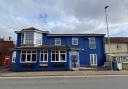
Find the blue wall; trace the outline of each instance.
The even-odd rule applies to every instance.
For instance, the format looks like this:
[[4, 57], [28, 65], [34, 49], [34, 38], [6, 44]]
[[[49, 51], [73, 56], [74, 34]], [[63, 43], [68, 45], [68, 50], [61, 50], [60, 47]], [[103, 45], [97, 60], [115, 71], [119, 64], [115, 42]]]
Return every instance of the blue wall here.
[[19, 32], [17, 35], [17, 40], [16, 47], [22, 46], [21, 45], [21, 34]]
[[[98, 66], [102, 66], [104, 64], [105, 60], [105, 53], [104, 40], [104, 36], [95, 36], [96, 44], [96, 49], [89, 49], [89, 42], [88, 38], [90, 37], [94, 37], [92, 36], [86, 36], [88, 37], [82, 36], [76, 36], [74, 37], [78, 37], [78, 45], [75, 46], [81, 49], [79, 52], [80, 62], [80, 66], [90, 66], [90, 54], [97, 54], [97, 58]], [[65, 36], [58, 37], [52, 36], [44, 36], [43, 39], [43, 43], [44, 41], [43, 45], [54, 45], [54, 39], [57, 38], [61, 38], [61, 45], [72, 46], [72, 37], [68, 36], [69, 37]]]
[[[37, 58], [37, 62], [35, 63], [20, 63], [20, 57], [21, 51], [17, 50], [16, 53], [16, 63], [11, 63], [11, 70], [18, 71], [30, 71], [34, 70], [32, 71], [43, 70], [70, 70], [71, 68], [70, 67], [69, 52], [70, 51], [65, 52], [68, 54], [66, 55], [67, 61], [65, 62], [51, 62], [51, 52], [49, 49], [48, 54], [48, 62], [41, 62], [39, 61], [40, 57], [40, 50], [38, 50], [36, 51], [37, 55], [36, 60]], [[23, 67], [24, 65], [28, 65], [31, 64], [34, 66], [33, 68]], [[48, 66], [44, 68], [42, 68], [41, 69], [40, 64], [48, 64]], [[55, 67], [55, 65], [64, 65], [61, 67]]]
[[[102, 66], [106, 60], [105, 57], [105, 51], [104, 36], [103, 35], [99, 36], [72, 36], [74, 37], [78, 37], [78, 45], [74, 45], [80, 49], [79, 52], [79, 58], [80, 66], [90, 66], [90, 54], [97, 54], [97, 58], [98, 66]], [[57, 38], [61, 38], [61, 45], [71, 46], [75, 46], [73, 45], [72, 44], [72, 37], [70, 36], [62, 36], [58, 37], [54, 36], [47, 36], [47, 34], [43, 34], [43, 39], [42, 37], [43, 44], [41, 45], [52, 45], [53, 47], [54, 43], [54, 39]], [[17, 71], [24, 70], [22, 67], [22, 65], [25, 63], [20, 63], [20, 55], [21, 51], [19, 50], [17, 50], [16, 56], [16, 60], [15, 67]], [[48, 66], [47, 68], [43, 68], [43, 70], [53, 70], [53, 69], [55, 70], [60, 69], [58, 68], [54, 68], [54, 62], [51, 62], [51, 50], [48, 50]], [[64, 66], [64, 68], [60, 68], [61, 69], [71, 69], [70, 63], [71, 61], [69, 57], [69, 50], [67, 50], [67, 62], [58, 62], [58, 64], [63, 64]], [[95, 37], [96, 43], [96, 49], [89, 49], [89, 42], [88, 38], [91, 37]], [[39, 52], [41, 51], [37, 50], [37, 63], [33, 63], [34, 67], [33, 70], [42, 70], [40, 67], [40, 64], [44, 64], [39, 62]], [[17, 45], [15, 46], [20, 47], [21, 45], [21, 35], [19, 32], [17, 35]], [[56, 63], [57, 65], [57, 62]]]

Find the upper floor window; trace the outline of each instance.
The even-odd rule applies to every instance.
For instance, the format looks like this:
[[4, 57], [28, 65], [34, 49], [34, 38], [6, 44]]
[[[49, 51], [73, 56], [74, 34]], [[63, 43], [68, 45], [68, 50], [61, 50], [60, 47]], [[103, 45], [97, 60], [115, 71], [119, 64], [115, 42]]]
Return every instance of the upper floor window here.
[[55, 45], [61, 45], [61, 38], [55, 38]]
[[89, 40], [89, 48], [91, 49], [95, 49], [96, 47], [95, 37], [90, 37]]
[[117, 44], [117, 49], [121, 49], [122, 48], [122, 44]]
[[35, 38], [36, 42], [36, 44], [41, 45], [42, 43], [42, 34], [40, 33], [34, 33], [36, 34]]
[[31, 44], [41, 45], [42, 43], [42, 33], [34, 32], [23, 32], [25, 33], [21, 34], [21, 44], [25, 44], [30, 45], [28, 44], [32, 45]]
[[25, 32], [25, 36], [24, 43], [27, 44], [34, 44], [34, 32]]
[[78, 45], [78, 38], [77, 37], [73, 37], [72, 40], [72, 45]]
[[24, 34], [21, 34], [21, 44], [24, 44]]

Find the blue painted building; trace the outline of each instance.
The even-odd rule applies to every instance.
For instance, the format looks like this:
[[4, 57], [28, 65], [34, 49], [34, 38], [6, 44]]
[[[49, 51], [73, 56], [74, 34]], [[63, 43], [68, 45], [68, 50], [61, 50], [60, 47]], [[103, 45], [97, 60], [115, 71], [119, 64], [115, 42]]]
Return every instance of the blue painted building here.
[[47, 31], [42, 31], [32, 27], [33, 28], [29, 28], [23, 29], [20, 31], [15, 31], [15, 32], [17, 35], [17, 42], [16, 47], [11, 50], [11, 61], [10, 59], [11, 65], [11, 69], [17, 71], [39, 70], [70, 70], [73, 68], [77, 68], [84, 67], [88, 66], [89, 68], [90, 66], [97, 67], [102, 66], [106, 60], [105, 59], [105, 49], [104, 38], [104, 34], [51, 34]]

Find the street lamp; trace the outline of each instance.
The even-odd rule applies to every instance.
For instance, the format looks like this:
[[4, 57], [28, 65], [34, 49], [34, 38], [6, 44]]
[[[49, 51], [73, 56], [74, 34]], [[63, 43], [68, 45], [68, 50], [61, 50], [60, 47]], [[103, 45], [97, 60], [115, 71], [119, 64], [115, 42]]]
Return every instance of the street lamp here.
[[[109, 32], [108, 25], [107, 12], [107, 8], [110, 6], [105, 6], [105, 11], [106, 23], [107, 29], [107, 33], [108, 45], [109, 51], [108, 52], [109, 56], [110, 56], [110, 41]], [[112, 57], [110, 57], [108, 57], [110, 58]]]

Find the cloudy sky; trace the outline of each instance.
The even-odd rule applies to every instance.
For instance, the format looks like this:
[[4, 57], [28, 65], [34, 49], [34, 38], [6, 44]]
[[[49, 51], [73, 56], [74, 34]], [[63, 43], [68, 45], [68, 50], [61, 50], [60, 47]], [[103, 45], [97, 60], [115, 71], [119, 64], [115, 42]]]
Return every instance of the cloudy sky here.
[[104, 7], [109, 4], [109, 8], [107, 8], [110, 36], [128, 36], [128, 0], [0, 0], [0, 37], [8, 38], [6, 37], [11, 36], [12, 36], [14, 40], [16, 37], [14, 31], [19, 30], [23, 29], [21, 28], [34, 27], [43, 30], [47, 30], [51, 33], [106, 33], [105, 13]]

